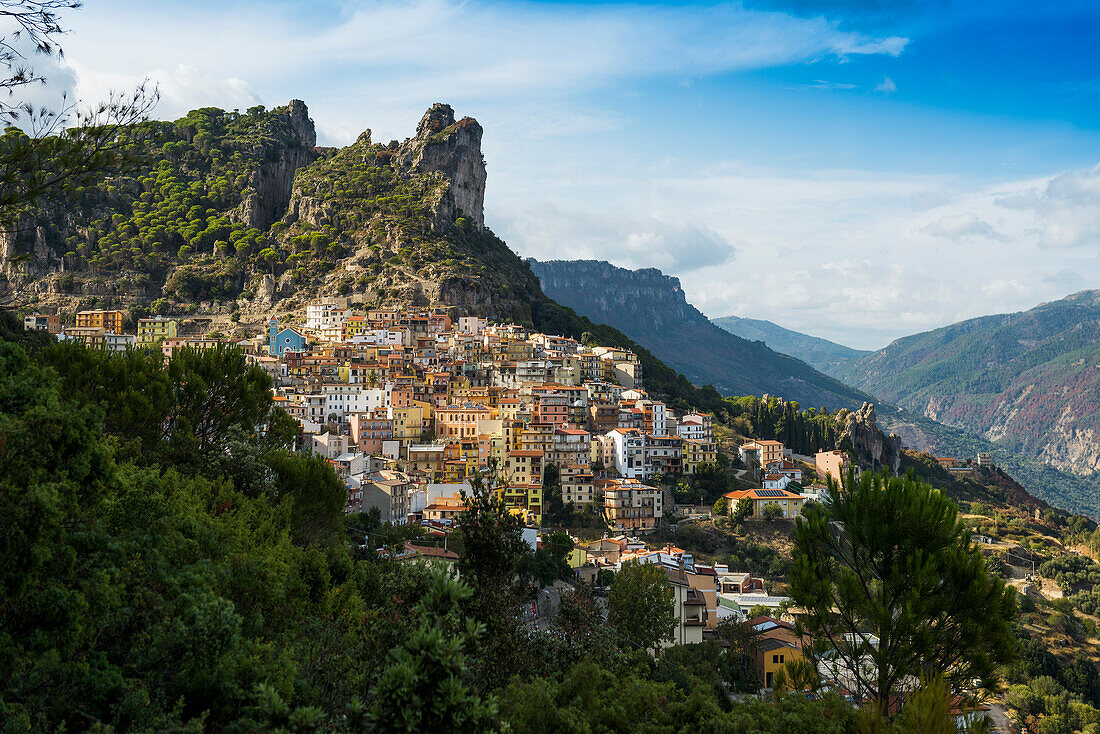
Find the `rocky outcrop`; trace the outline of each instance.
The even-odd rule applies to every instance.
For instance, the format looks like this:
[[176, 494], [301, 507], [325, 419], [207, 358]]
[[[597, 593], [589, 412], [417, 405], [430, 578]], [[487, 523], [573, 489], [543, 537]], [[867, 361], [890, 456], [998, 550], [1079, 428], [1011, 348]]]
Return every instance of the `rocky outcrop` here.
[[484, 228], [484, 196], [486, 181], [486, 169], [481, 147], [483, 128], [472, 118], [466, 117], [456, 122], [453, 109], [448, 104], [436, 103], [422, 117], [415, 136], [406, 141], [399, 147], [396, 158], [398, 165], [413, 173], [437, 174], [448, 181], [446, 193], [436, 205], [437, 229], [450, 227], [459, 216], [470, 219], [479, 230]]
[[[605, 261], [587, 260], [541, 262], [530, 259], [531, 268], [540, 279], [543, 289], [549, 294], [575, 292], [584, 294], [583, 312], [591, 318], [607, 320], [613, 317], [633, 321], [631, 327], [636, 329], [647, 328], [655, 329], [672, 328], [686, 322], [703, 323], [707, 318], [688, 303], [678, 278], [667, 275], [655, 268], [632, 270], [617, 267]], [[645, 309], [638, 309], [639, 304], [645, 304]]]
[[316, 133], [313, 121], [309, 117], [307, 105], [300, 100], [292, 100], [273, 124], [283, 145], [264, 151], [264, 161], [252, 175], [249, 186], [250, 191], [233, 214], [234, 218], [258, 229], [265, 229], [282, 216], [291, 199], [294, 177], [297, 170], [313, 162], [316, 158]]
[[901, 461], [901, 438], [895, 434], [886, 435], [879, 429], [874, 405], [866, 401], [859, 410], [847, 413], [837, 444], [846, 448], [850, 447], [855, 453], [860, 466], [878, 471], [887, 467], [892, 473], [897, 474]]

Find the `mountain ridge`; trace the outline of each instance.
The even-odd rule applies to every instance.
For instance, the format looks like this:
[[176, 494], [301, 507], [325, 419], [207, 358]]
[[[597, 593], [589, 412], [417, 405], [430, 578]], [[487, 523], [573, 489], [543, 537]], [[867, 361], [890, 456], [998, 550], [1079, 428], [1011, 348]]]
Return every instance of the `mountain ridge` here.
[[871, 354], [873, 350], [860, 350], [828, 340], [786, 328], [767, 320], [745, 318], [732, 315], [710, 319], [719, 327], [745, 339], [763, 342], [773, 350], [800, 359], [819, 371], [836, 378], [833, 372], [837, 367], [848, 364]]
[[135, 168], [73, 192], [69, 208], [39, 212], [34, 225], [0, 236], [0, 303], [23, 310], [71, 313], [82, 308], [119, 308], [130, 322], [151, 313], [184, 316], [200, 313], [233, 337], [261, 332], [271, 314], [290, 321], [301, 316], [309, 299], [341, 295], [357, 306], [425, 306], [511, 321], [578, 339], [594, 333], [602, 344], [632, 349], [642, 363], [647, 388], [679, 410], [711, 409], [722, 400], [716, 391], [697, 387], [620, 331], [580, 316], [547, 297], [526, 263], [484, 225], [485, 166], [481, 151], [482, 127], [471, 117], [457, 119], [451, 106], [437, 102], [424, 113], [413, 137], [376, 144], [368, 129], [344, 149], [319, 148], [305, 102], [295, 100], [269, 111], [259, 105], [242, 113], [202, 107], [175, 121], [151, 121], [127, 128], [126, 133], [145, 142]]
[[610, 324], [645, 346], [698, 384], [711, 384], [726, 395], [768, 394], [779, 395], [806, 406], [855, 409], [872, 399], [788, 355], [780, 354], [761, 343], [745, 340], [718, 327], [688, 302], [678, 279], [653, 268], [630, 270], [597, 260], [561, 261], [539, 261], [531, 259], [528, 263], [549, 296], [594, 320]]
[[1020, 312], [983, 316], [899, 339], [882, 349], [834, 372], [841, 379], [927, 418], [965, 429], [1065, 471], [1088, 477], [1100, 470], [1100, 352], [1100, 290], [1083, 291]]

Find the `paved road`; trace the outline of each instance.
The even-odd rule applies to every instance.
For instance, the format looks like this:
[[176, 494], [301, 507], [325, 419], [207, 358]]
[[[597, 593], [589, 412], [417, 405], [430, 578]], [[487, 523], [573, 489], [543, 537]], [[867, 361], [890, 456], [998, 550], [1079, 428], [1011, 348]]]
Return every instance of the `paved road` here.
[[989, 713], [994, 725], [994, 731], [998, 734], [1015, 734], [1018, 730], [1011, 724], [1010, 720], [1002, 707], [996, 704], [989, 704]]

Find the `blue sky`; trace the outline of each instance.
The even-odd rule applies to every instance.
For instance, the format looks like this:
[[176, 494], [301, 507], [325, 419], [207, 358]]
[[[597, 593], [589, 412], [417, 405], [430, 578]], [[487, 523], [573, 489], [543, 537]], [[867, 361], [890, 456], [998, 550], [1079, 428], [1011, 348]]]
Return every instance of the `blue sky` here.
[[274, 106], [296, 97], [307, 101], [324, 143], [344, 145], [369, 126], [377, 139], [406, 138], [429, 103], [443, 100], [483, 123], [488, 170], [487, 223], [521, 254], [539, 257], [597, 257], [628, 267], [657, 267], [680, 277], [690, 300], [711, 316], [733, 314], [761, 318], [860, 347], [878, 347], [896, 337], [975, 315], [1023, 309], [1100, 283], [1100, 8], [1094, 3], [807, 0], [723, 4], [671, 3], [456, 2], [449, 0], [392, 2], [91, 2], [67, 15], [66, 60], [53, 85], [92, 100], [149, 76], [162, 86], [160, 117], [173, 118], [196, 106]]

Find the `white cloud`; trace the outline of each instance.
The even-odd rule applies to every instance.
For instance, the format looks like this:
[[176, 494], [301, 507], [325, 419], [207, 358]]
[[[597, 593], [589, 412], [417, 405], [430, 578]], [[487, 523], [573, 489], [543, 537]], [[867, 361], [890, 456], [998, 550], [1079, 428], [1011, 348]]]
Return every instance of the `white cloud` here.
[[989, 223], [979, 218], [975, 213], [942, 216], [921, 228], [921, 232], [930, 235], [956, 241], [974, 237], [981, 237], [1003, 242], [1006, 238]]
[[826, 80], [814, 80], [813, 83], [803, 85], [799, 88], [810, 89], [837, 90], [844, 91], [856, 89], [859, 86], [851, 83], [837, 82]]
[[1100, 164], [1090, 169], [1073, 171], [1052, 177], [1042, 186], [1023, 189], [996, 199], [995, 203], [1001, 207], [1030, 214], [1039, 232], [1039, 243], [1041, 247], [1054, 249], [1071, 248], [1086, 246], [1100, 248]]
[[[870, 35], [844, 30], [825, 18], [800, 18], [782, 13], [752, 11], [735, 4], [698, 7], [483, 4], [446, 0], [387, 1], [356, 6], [337, 16], [309, 4], [280, 6], [275, 13], [269, 4], [229, 3], [220, 8], [165, 9], [153, 3], [99, 2], [71, 16], [74, 33], [66, 38], [66, 50], [79, 64], [81, 93], [88, 98], [102, 97], [110, 87], [130, 86], [149, 75], [183, 108], [196, 107], [212, 97], [234, 107], [252, 103], [257, 96], [271, 106], [293, 97], [307, 98], [319, 127], [347, 139], [345, 128], [375, 127], [378, 138], [405, 133], [404, 124], [435, 100], [446, 99], [459, 104], [480, 100], [534, 99], [602, 88], [620, 79], [664, 76], [679, 79], [861, 55], [898, 56], [908, 43], [903, 37]], [[210, 88], [188, 80], [210, 79]], [[116, 21], [125, 14], [125, 29]]]
[[639, 217], [618, 213], [566, 212], [549, 203], [542, 203], [536, 208], [527, 209], [507, 219], [497, 229], [521, 254], [539, 259], [601, 259], [631, 269], [654, 267], [670, 273], [683, 273], [727, 263], [734, 256], [734, 247], [724, 236], [706, 227], [680, 221], [668, 221], [655, 217]]
[[[243, 109], [261, 103], [261, 96], [242, 78], [215, 75], [198, 67], [187, 64], [179, 64], [167, 69], [157, 68], [150, 70], [147, 75], [148, 79], [156, 85], [160, 93], [160, 100], [155, 112], [160, 119], [175, 119], [194, 109], [210, 106], [226, 109]], [[127, 75], [100, 72], [86, 67], [82, 64], [73, 64], [79, 77], [81, 96], [89, 102], [105, 98], [111, 91], [126, 90], [141, 81]]]
[[897, 87], [894, 81], [889, 76], [884, 76], [882, 82], [875, 87], [876, 91], [888, 94], [897, 91]]
[[[1037, 187], [1036, 181], [982, 182], [945, 175], [920, 175], [850, 170], [795, 172], [717, 161], [693, 168], [682, 163], [657, 171], [633, 167], [626, 161], [615, 168], [593, 161], [594, 170], [551, 186], [551, 178], [509, 177], [504, 192], [495, 194], [491, 222], [506, 216], [505, 239], [522, 254], [545, 258], [597, 257], [628, 267], [656, 266], [680, 278], [689, 301], [711, 316], [737, 315], [769, 319], [784, 326], [863, 348], [879, 348], [897, 337], [985, 314], [1022, 310], [1086, 287], [1100, 276], [1097, 258], [1082, 260], [1080, 251], [1049, 251], [1039, 258], [1038, 237], [1025, 213], [1006, 210], [993, 202], [1009, 193]], [[620, 233], [644, 231], [639, 221], [624, 223], [602, 211], [636, 211], [640, 205], [659, 216], [702, 225], [737, 246], [736, 257], [711, 264], [696, 255], [675, 261], [661, 247], [630, 253]], [[548, 197], [551, 203], [532, 210], [529, 203]], [[570, 224], [552, 224], [560, 216]]]

